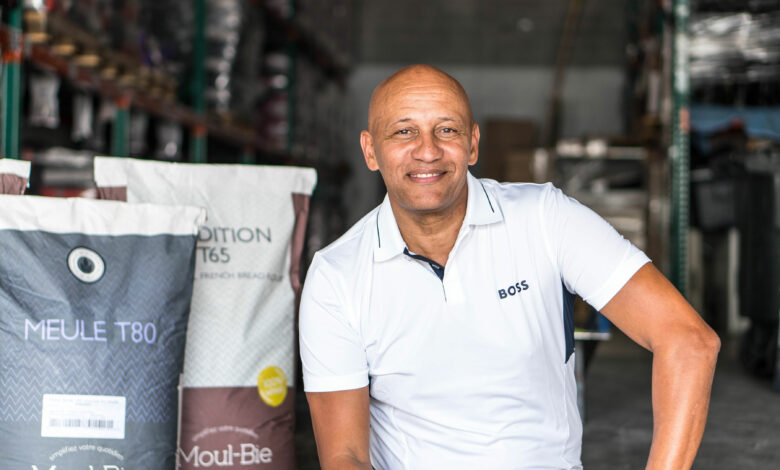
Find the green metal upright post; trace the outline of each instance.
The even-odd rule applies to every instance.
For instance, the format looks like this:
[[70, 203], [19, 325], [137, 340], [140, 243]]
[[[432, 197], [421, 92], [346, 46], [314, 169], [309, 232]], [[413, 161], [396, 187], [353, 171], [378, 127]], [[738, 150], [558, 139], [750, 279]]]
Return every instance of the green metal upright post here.
[[123, 157], [128, 156], [128, 138], [129, 140], [128, 130], [130, 99], [127, 97], [121, 97], [116, 100], [116, 108], [114, 122], [112, 127], [111, 150], [112, 156]]
[[2, 58], [3, 65], [2, 84], [3, 95], [2, 100], [2, 153], [1, 157], [12, 158], [19, 158], [19, 138], [21, 79], [22, 45], [22, 9], [20, 5], [10, 10], [9, 15], [9, 28], [10, 32], [9, 43], [9, 50], [3, 51]]
[[672, 192], [671, 277], [672, 281], [683, 295], [686, 295], [688, 270], [687, 255], [687, 239], [689, 227], [689, 133], [690, 125], [689, 102], [689, 60], [688, 56], [689, 44], [688, 20], [690, 7], [689, 0], [674, 0], [674, 34], [673, 47], [674, 55], [672, 67], [673, 96], [672, 143], [670, 151], [672, 174]]
[[[195, 14], [196, 27], [195, 31], [194, 46], [193, 77], [192, 88], [193, 109], [203, 118], [206, 110], [205, 101], [205, 37], [206, 11], [206, 4], [205, 0], [195, 0], [196, 9]], [[196, 125], [191, 129], [190, 146], [190, 161], [194, 163], [205, 163], [207, 160], [206, 149], [207, 151], [207, 135], [206, 128], [201, 125]]]

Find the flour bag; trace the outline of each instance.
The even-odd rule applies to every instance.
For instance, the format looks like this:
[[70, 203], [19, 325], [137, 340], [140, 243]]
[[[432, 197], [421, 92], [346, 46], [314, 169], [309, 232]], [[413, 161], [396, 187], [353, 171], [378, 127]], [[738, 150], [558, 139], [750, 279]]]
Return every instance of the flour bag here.
[[175, 465], [177, 421], [177, 386], [183, 363], [185, 336], [191, 297], [196, 237], [205, 216], [202, 208], [31, 196], [0, 195], [0, 468], [27, 470], [90, 470], [171, 469]]
[[180, 442], [178, 450], [178, 468], [225, 467], [239, 469], [295, 469], [294, 451], [295, 309], [297, 292], [300, 286], [298, 274], [310, 194], [316, 182], [316, 172], [311, 169], [277, 166], [221, 165], [184, 164], [104, 157], [95, 159], [95, 178], [101, 197], [171, 204], [190, 204], [205, 207], [209, 217], [199, 232], [192, 306], [188, 328], [182, 388]]
[[29, 179], [30, 169], [30, 162], [26, 161], [2, 158], [0, 160], [0, 194], [14, 194], [19, 195], [24, 193]]

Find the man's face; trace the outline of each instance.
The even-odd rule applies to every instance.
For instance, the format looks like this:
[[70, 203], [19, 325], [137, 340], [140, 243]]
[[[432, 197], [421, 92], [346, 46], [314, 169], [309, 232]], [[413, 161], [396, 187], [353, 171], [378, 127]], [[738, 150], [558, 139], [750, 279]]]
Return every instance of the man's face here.
[[467, 167], [477, 162], [479, 134], [478, 126], [472, 123], [468, 102], [462, 92], [450, 81], [436, 74], [422, 72], [406, 74], [385, 85], [372, 102], [370, 114], [370, 129], [361, 133], [361, 143], [368, 168], [373, 171], [380, 170], [395, 210], [400, 210], [409, 215], [443, 214], [466, 202], [466, 181]]

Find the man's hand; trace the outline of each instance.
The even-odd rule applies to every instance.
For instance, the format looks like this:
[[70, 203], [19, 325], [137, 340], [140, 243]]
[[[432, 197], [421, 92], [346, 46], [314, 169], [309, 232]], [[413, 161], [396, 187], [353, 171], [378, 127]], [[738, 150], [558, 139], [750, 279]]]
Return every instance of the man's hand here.
[[708, 410], [711, 386], [720, 342], [717, 336], [672, 285], [653, 265], [648, 263], [640, 269], [602, 310], [603, 314], [633, 340], [653, 353], [652, 397], [654, 424], [653, 440], [646, 469], [689, 469], [695, 457], [703, 434]]
[[368, 386], [359, 389], [331, 392], [306, 393], [311, 413], [320, 464], [323, 470], [371, 470], [369, 451], [369, 397]]

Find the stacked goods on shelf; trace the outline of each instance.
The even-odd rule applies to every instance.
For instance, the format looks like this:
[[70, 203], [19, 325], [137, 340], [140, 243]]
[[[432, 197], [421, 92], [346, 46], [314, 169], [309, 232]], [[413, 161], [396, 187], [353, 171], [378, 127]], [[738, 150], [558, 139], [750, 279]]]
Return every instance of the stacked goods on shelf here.
[[148, 140], [149, 118], [148, 114], [141, 110], [134, 110], [133, 109], [130, 114], [128, 134], [128, 144], [127, 153], [131, 156], [139, 156], [148, 154]]
[[126, 198], [129, 202], [184, 203], [207, 207], [209, 220], [200, 231], [195, 272], [195, 280], [182, 385], [181, 435], [178, 457], [182, 469], [196, 468], [223, 459], [243, 468], [262, 468], [269, 463], [280, 469], [294, 469], [293, 427], [295, 370], [294, 311], [300, 286], [299, 271], [310, 194], [315, 184], [316, 174], [312, 169], [266, 166], [177, 164], [113, 158], [96, 158], [95, 179], [100, 193], [112, 198]]
[[350, 13], [349, 0], [301, 0], [297, 3], [299, 12], [297, 18], [303, 28], [312, 32], [314, 39], [333, 59], [339, 66], [344, 67], [349, 64], [352, 45], [352, 17]]
[[295, 60], [295, 94], [294, 105], [292, 110], [294, 127], [292, 131], [292, 144], [291, 153], [299, 155], [304, 155], [313, 160], [317, 160], [322, 149], [321, 135], [316, 132], [317, 117], [318, 111], [317, 106], [320, 89], [325, 81], [320, 70], [305, 57], [300, 54]]
[[34, 164], [38, 170], [34, 190], [35, 194], [46, 196], [73, 197], [93, 197], [94, 193], [92, 177], [92, 161], [95, 153], [91, 151], [81, 151], [59, 147], [52, 147], [34, 154]]
[[[48, 141], [64, 147], [89, 148], [98, 153], [112, 153], [138, 157], [151, 154], [158, 159], [181, 160], [187, 130], [194, 137], [209, 134], [209, 151], [226, 152], [213, 160], [230, 162], [238, 147], [246, 156], [257, 150], [278, 161], [293, 157], [296, 161], [318, 160], [321, 154], [339, 158], [343, 153], [343, 83], [349, 62], [353, 24], [348, 0], [317, 2], [218, 0], [204, 2], [203, 14], [192, 2], [175, 2], [171, 0], [112, 0], [90, 1], [28, 0], [24, 3], [26, 44], [34, 43], [24, 56], [33, 66], [32, 82], [21, 87], [31, 91], [32, 112], [25, 112], [25, 122], [33, 126], [22, 129], [22, 147], [38, 149]], [[86, 118], [98, 108], [112, 107], [109, 120]], [[197, 49], [200, 20], [204, 20], [204, 49]], [[70, 137], [59, 131], [73, 122]], [[9, 35], [3, 28], [3, 45], [8, 45]], [[322, 90], [324, 95], [312, 94], [312, 90]], [[58, 132], [43, 132], [44, 127]]]
[[205, 216], [201, 208], [74, 199], [2, 195], [0, 199], [0, 252], [15, 254], [0, 258], [0, 468], [174, 468], [177, 425], [177, 381], [182, 369], [186, 328], [191, 298], [196, 236]]
[[231, 115], [243, 122], [252, 122], [256, 115], [256, 108], [258, 100], [265, 89], [261, 81], [260, 74], [267, 32], [265, 11], [261, 8], [249, 7], [243, 7], [241, 30], [236, 59], [233, 65], [233, 70], [231, 82]]
[[[344, 104], [345, 97], [343, 75], [350, 62], [352, 27], [352, 19], [348, 2], [341, 0], [297, 2], [294, 17], [277, 11], [281, 3], [266, 0], [265, 7], [269, 17], [277, 17], [277, 30], [270, 29], [262, 69], [265, 88], [258, 110], [259, 133], [266, 149], [275, 152], [287, 152], [298, 158], [303, 157], [310, 161], [330, 163], [341, 161], [345, 154], [344, 133], [347, 116]], [[299, 38], [295, 44], [303, 47], [290, 47], [290, 43], [278, 40], [285, 35]]]
[[[145, 0], [138, 2], [127, 0], [116, 0], [110, 13], [113, 34], [112, 41], [113, 48], [134, 57], [140, 65], [137, 71], [135, 84], [139, 90], [150, 96], [173, 103], [186, 90], [177, 90], [179, 82], [185, 79], [191, 68], [192, 49], [195, 21], [195, 12], [192, 3], [167, 0]], [[153, 152], [154, 157], [166, 160], [182, 160], [183, 131], [179, 123], [166, 117], [156, 116], [151, 118], [144, 110], [133, 108], [130, 115], [127, 155], [140, 156], [149, 154], [151, 142], [155, 145]], [[130, 79], [125, 74], [125, 81]]]
[[264, 84], [265, 92], [263, 98], [259, 104], [258, 115], [258, 132], [263, 148], [271, 152], [287, 152], [291, 146], [290, 137], [292, 130], [290, 110], [291, 95], [291, 82], [293, 74], [292, 65], [292, 60], [288, 54], [281, 52], [270, 52], [263, 55]]
[[[42, 43], [47, 41], [49, 37], [46, 26], [48, 11], [45, 0], [24, 0], [25, 13], [24, 15], [26, 26], [26, 33], [28, 41], [35, 43]], [[2, 12], [2, 7], [0, 7], [0, 12]]]
[[73, 98], [71, 134], [71, 140], [74, 142], [84, 142], [93, 138], [94, 134], [94, 130], [93, 126], [95, 121], [94, 116], [94, 104], [92, 95], [83, 92], [76, 92]]
[[195, 13], [192, 2], [182, 2], [178, 0], [144, 0], [141, 7], [139, 20], [141, 24], [144, 38], [146, 38], [143, 57], [146, 64], [155, 67], [160, 67], [172, 76], [181, 78], [186, 73], [188, 64], [192, 56], [192, 45], [194, 33]]
[[690, 26], [691, 33], [690, 52], [690, 74], [694, 100], [700, 103], [731, 104], [738, 102], [744, 105], [777, 105], [779, 100], [777, 80], [780, 75], [780, 34], [776, 26], [780, 20], [780, 8], [776, 5], [774, 11], [751, 13], [743, 11], [729, 12], [700, 11], [692, 15]]
[[240, 37], [244, 2], [240, 0], [211, 0], [206, 3], [206, 56], [205, 60], [206, 74], [206, 88], [205, 95], [208, 109], [219, 114], [224, 114], [230, 111], [232, 100], [232, 88], [233, 68], [237, 54], [238, 45]]
[[[161, 109], [176, 98], [177, 76], [184, 74], [191, 55], [193, 8], [180, 2], [115, 0], [95, 2], [25, 1], [25, 40], [35, 46], [26, 53], [32, 65], [28, 84], [21, 89], [28, 91], [29, 97], [23, 109], [25, 126], [22, 130], [22, 148], [38, 153], [50, 146], [71, 147], [105, 153], [114, 140], [128, 140], [122, 147], [129, 156], [147, 154], [151, 145], [156, 145], [154, 155], [171, 160], [181, 158], [182, 129], [178, 118], [150, 117], [148, 109], [157, 109], [156, 115], [176, 115], [176, 111]], [[117, 133], [109, 141], [110, 129], [117, 126], [118, 105], [134, 96], [143, 100], [145, 104], [130, 111], [125, 133]], [[30, 41], [30, 34], [39, 39], [34, 42]], [[164, 7], [168, 14], [161, 14]]]
[[294, 115], [293, 153], [303, 154], [310, 160], [331, 163], [340, 162], [347, 153], [345, 134], [348, 116], [346, 106], [345, 90], [328, 77], [305, 56], [298, 56], [296, 63], [296, 85]]
[[156, 141], [156, 146], [153, 153], [154, 159], [173, 161], [182, 160], [183, 156], [182, 148], [183, 142], [183, 132], [182, 127], [178, 123], [167, 120], [161, 120], [157, 122], [155, 129]]
[[[73, 109], [71, 135], [74, 143], [80, 148], [92, 150], [93, 152], [104, 153], [109, 146], [110, 139], [108, 130], [110, 129], [116, 116], [116, 108], [114, 102], [111, 98], [104, 96], [95, 96], [86, 92], [79, 92], [89, 104], [81, 108], [77, 108], [75, 100]], [[81, 141], [77, 140], [75, 133], [77, 126], [81, 129], [85, 129], [86, 124], [90, 125], [91, 129], [85, 133], [86, 137]], [[53, 145], [53, 142], [48, 142], [49, 145]]]
[[53, 129], [59, 128], [60, 123], [60, 115], [58, 94], [60, 86], [60, 77], [49, 73], [33, 73], [30, 78], [30, 100], [28, 118], [30, 125]]
[[669, 126], [669, 120], [671, 102], [668, 98], [670, 83], [668, 77], [670, 70], [669, 66], [672, 62], [670, 44], [671, 30], [666, 27], [670, 12], [671, 2], [627, 2], [627, 19], [628, 43], [626, 47], [626, 62], [627, 82], [625, 98], [626, 105], [625, 126], [628, 135], [634, 136], [645, 145], [660, 147], [663, 129]]

